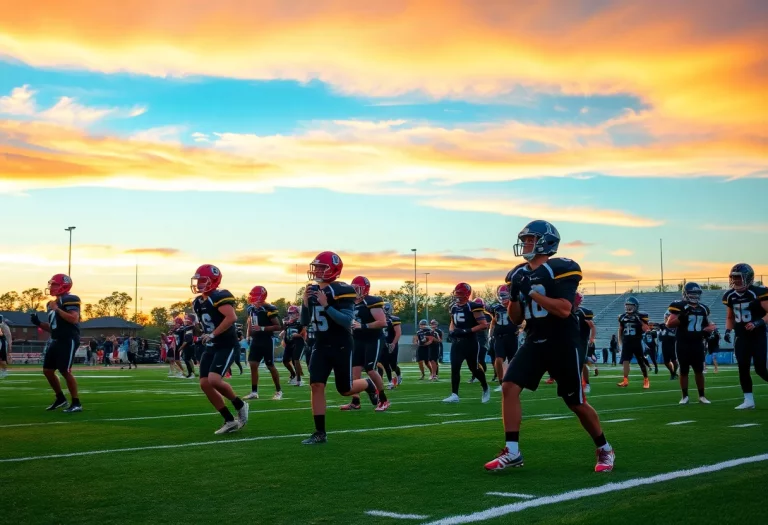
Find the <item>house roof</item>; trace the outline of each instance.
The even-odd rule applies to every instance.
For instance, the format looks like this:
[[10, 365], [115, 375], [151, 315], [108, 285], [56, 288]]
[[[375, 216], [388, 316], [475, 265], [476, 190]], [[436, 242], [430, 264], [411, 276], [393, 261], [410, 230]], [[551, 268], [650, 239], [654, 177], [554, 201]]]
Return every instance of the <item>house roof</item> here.
[[2, 315], [4, 320], [9, 326], [26, 327], [30, 327], [34, 326], [30, 319], [30, 314], [28, 313], [16, 311], [0, 311], [0, 315]]
[[81, 323], [80, 328], [83, 329], [116, 329], [137, 330], [141, 330], [143, 326], [133, 322], [127, 321], [118, 317], [107, 316], [105, 317], [101, 317], [90, 319]]

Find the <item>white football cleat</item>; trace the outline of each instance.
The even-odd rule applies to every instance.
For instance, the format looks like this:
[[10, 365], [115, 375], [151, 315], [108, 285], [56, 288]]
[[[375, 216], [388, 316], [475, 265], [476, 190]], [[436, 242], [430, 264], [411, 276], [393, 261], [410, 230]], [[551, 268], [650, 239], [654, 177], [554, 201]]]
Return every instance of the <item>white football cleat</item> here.
[[273, 395], [272, 400], [282, 400], [283, 396], [283, 395], [282, 391], [278, 391]]
[[488, 387], [483, 391], [481, 399], [482, 404], [483, 403], [487, 403], [490, 401], [491, 393], [490, 388]]
[[253, 392], [252, 390], [252, 392], [243, 398], [243, 400], [259, 399], [259, 395], [258, 392]]
[[304, 382], [300, 380], [295, 383], [295, 386], [302, 387], [300, 386], [304, 386]]
[[682, 405], [687, 405], [689, 402], [689, 398], [688, 396], [684, 396], [680, 401], [679, 404]]
[[712, 403], [705, 397], [703, 396], [700, 396], [699, 399], [699, 403], [708, 405]]
[[237, 416], [240, 423], [241, 428], [245, 426], [247, 423], [249, 415], [249, 404], [244, 402], [243, 407], [237, 411]]
[[241, 427], [241, 423], [237, 420], [225, 422], [221, 428], [215, 432], [215, 436], [216, 435], [224, 434], [238, 431]]
[[294, 378], [290, 378], [289, 381], [289, 385], [295, 385], [296, 383], [296, 379]]
[[502, 388], [503, 387], [499, 386], [494, 389], [494, 392], [502, 392]]
[[753, 401], [750, 401], [746, 400], [741, 404], [734, 408], [738, 410], [743, 410], [754, 409], [755, 405]]
[[454, 393], [453, 392], [450, 396], [442, 400], [442, 402], [447, 403], [458, 403], [460, 400], [458, 395]]

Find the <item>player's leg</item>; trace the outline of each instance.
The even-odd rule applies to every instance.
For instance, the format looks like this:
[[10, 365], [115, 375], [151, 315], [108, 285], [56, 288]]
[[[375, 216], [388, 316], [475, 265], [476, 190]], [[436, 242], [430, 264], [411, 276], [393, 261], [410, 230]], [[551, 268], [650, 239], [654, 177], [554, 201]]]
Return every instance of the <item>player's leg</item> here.
[[712, 358], [712, 362], [714, 367], [714, 373], [718, 373], [719, 371], [719, 365], [717, 361], [717, 356], [715, 351], [714, 350], [711, 354]]
[[419, 380], [423, 380], [425, 377], [425, 370], [423, 354], [423, 346], [417, 346], [417, 359], [418, 365], [420, 372], [420, 376]]
[[290, 376], [289, 380], [289, 384], [295, 383], [296, 372], [293, 366], [292, 351], [292, 347], [286, 347], [283, 352], [282, 363], [285, 368], [289, 371]]
[[621, 349], [620, 361], [621, 361], [623, 369], [623, 380], [616, 386], [623, 387], [627, 387], [629, 384], [629, 379], [628, 379], [630, 368], [630, 364], [633, 354], [632, 349], [626, 344], [624, 344]]
[[752, 354], [751, 341], [743, 337], [736, 336], [734, 343], [734, 351], [737, 362], [739, 377], [739, 381], [744, 397], [744, 402], [736, 407], [738, 409], [750, 409], [755, 407], [753, 392], [753, 384], [751, 376], [751, 363], [753, 356]]
[[401, 370], [399, 366], [399, 345], [398, 343], [390, 354], [389, 362], [390, 360], [390, 365], [397, 379], [398, 387], [402, 382], [402, 374]]
[[75, 354], [79, 345], [79, 340], [70, 340], [68, 341], [61, 341], [60, 350], [57, 354], [56, 358], [58, 371], [65, 380], [69, 392], [71, 397], [71, 402], [69, 407], [63, 411], [70, 413], [83, 411], [79, 398], [77, 381], [71, 371], [74, 360]]
[[53, 403], [46, 410], [54, 410], [62, 407], [66, 407], [68, 403], [62, 391], [60, 382], [56, 374], [57, 364], [57, 355], [60, 345], [54, 341], [49, 347], [44, 357], [43, 366], [43, 373], [52, 389], [56, 397]]
[[328, 353], [331, 350], [327, 347], [317, 346], [311, 352], [308, 365], [310, 381], [311, 399], [311, 405], [315, 428], [315, 432], [308, 438], [301, 442], [308, 445], [326, 443], [326, 436], [325, 418], [326, 412], [326, 401], [325, 392], [326, 384], [332, 370], [332, 365]]
[[304, 374], [301, 362], [301, 356], [304, 350], [303, 339], [301, 343], [294, 343], [294, 346], [292, 352], [293, 365], [296, 373], [296, 379], [295, 386], [302, 386], [302, 378]]
[[476, 360], [476, 355], [467, 355], [467, 339], [459, 339], [454, 341], [450, 353], [451, 375], [451, 395], [443, 400], [445, 402], [459, 402], [459, 385], [461, 377], [461, 368], [464, 361]]
[[[214, 433], [223, 434], [237, 431], [247, 423], [248, 417], [248, 404], [243, 402], [234, 392], [231, 386], [223, 380], [222, 376], [232, 363], [235, 349], [227, 350], [207, 351], [203, 354], [200, 365], [200, 386], [211, 404], [222, 416], [224, 420], [223, 426]], [[224, 398], [230, 400], [237, 413], [237, 420], [225, 403]]]
[[650, 384], [648, 374], [649, 369], [646, 365], [646, 360], [643, 351], [642, 346], [636, 346], [634, 354], [642, 373], [643, 377], [643, 388], [646, 389], [650, 388]]
[[656, 352], [656, 346], [657, 345], [653, 344], [648, 346], [648, 355], [654, 367], [654, 373], [658, 375], [658, 368]]
[[282, 400], [282, 391], [280, 381], [279, 373], [274, 363], [274, 346], [270, 340], [268, 349], [265, 344], [263, 351], [264, 362], [271, 375], [275, 389], [275, 393], [273, 396], [272, 400]]
[[705, 397], [705, 388], [704, 363], [706, 352], [702, 345], [697, 345], [691, 349], [691, 356], [690, 363], [694, 373], [694, 377], [698, 392], [699, 402], [703, 404], [711, 404]]
[[689, 399], [688, 393], [689, 387], [689, 375], [692, 362], [688, 346], [680, 343], [681, 342], [676, 342], [676, 355], [679, 366], [678, 375], [682, 394], [682, 398], [679, 404], [687, 404]]
[[487, 403], [490, 399], [490, 390], [486, 378], [485, 371], [479, 367], [480, 360], [485, 360], [485, 354], [486, 350], [483, 346], [481, 341], [470, 341], [468, 343], [476, 345], [476, 355], [475, 359], [467, 359], [467, 363], [471, 373], [480, 383], [483, 392], [481, 398], [482, 403]]
[[375, 365], [378, 361], [381, 354], [381, 350], [382, 344], [380, 339], [375, 341], [366, 342], [364, 346], [365, 350], [365, 361], [364, 368], [368, 376], [373, 382], [376, 388], [378, 396], [378, 402], [376, 405], [376, 411], [384, 411], [388, 409], [390, 405], [385, 392], [382, 378]]
[[505, 446], [497, 457], [485, 465], [486, 470], [499, 470], [510, 467], [522, 467], [524, 463], [519, 447], [519, 440], [522, 417], [522, 409], [520, 397], [523, 387], [533, 391], [537, 389], [546, 369], [542, 349], [531, 343], [527, 343], [522, 345], [510, 363], [502, 379], [502, 417], [505, 436]]
[[184, 357], [186, 366], [188, 371], [187, 378], [195, 376], [194, 360], [194, 351], [192, 347], [185, 347], [184, 352]]
[[[352, 365], [352, 374], [351, 379], [354, 381], [362, 379], [362, 373], [365, 363], [365, 353], [364, 344], [360, 341], [354, 340], [351, 359]], [[357, 410], [361, 408], [360, 396], [354, 393], [349, 404], [343, 405], [339, 408], [344, 411], [353, 410]]]
[[259, 368], [261, 361], [263, 358], [263, 352], [260, 345], [252, 339], [247, 359], [249, 366], [251, 378], [251, 392], [245, 396], [244, 400], [259, 399], [258, 389], [259, 377]]

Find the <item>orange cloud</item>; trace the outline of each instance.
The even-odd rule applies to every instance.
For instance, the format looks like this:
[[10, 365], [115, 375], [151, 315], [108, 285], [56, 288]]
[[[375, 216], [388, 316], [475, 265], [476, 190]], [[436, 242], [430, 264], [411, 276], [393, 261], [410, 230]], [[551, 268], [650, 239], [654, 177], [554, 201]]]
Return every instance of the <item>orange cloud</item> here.
[[692, 124], [759, 129], [768, 114], [763, 93], [768, 74], [765, 64], [764, 13], [761, 0], [737, 0], [727, 5], [711, 0], [692, 3], [651, 0], [644, 2], [601, 2], [598, 7], [586, 0], [567, 2], [476, 2], [468, 0], [420, 0], [365, 3], [349, 0], [328, 0], [302, 4], [301, 10], [280, 1], [163, 2], [161, 6], [151, 0], [130, 0], [107, 8], [98, 0], [55, 1], [49, 0], [22, 4], [4, 1], [0, 30], [0, 47], [4, 54], [36, 67], [72, 67], [105, 72], [129, 72], [153, 75], [203, 75], [255, 79], [320, 79], [345, 92], [387, 97], [420, 90], [434, 97], [481, 99], [510, 91], [515, 86], [577, 94], [634, 92], [652, 104], [658, 116]]
[[628, 257], [633, 255], [634, 253], [633, 251], [626, 249], [618, 249], [611, 252], [609, 253], [612, 255], [618, 257]]
[[166, 257], [179, 254], [179, 250], [174, 248], [138, 248], [136, 249], [129, 249], [125, 251], [126, 254], [145, 255], [157, 255], [161, 256]]

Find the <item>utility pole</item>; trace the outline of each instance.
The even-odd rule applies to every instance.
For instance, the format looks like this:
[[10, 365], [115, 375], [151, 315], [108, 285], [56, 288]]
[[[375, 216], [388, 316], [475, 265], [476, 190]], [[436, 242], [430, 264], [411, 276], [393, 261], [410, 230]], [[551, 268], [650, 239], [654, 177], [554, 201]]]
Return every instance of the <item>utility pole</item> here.
[[429, 272], [425, 272], [424, 275], [425, 275], [426, 303], [425, 307], [426, 311], [426, 313], [425, 317], [429, 320], [429, 302], [428, 281], [428, 277], [430, 274]]
[[411, 249], [414, 255], [414, 273], [413, 294], [414, 316], [414, 333], [418, 332], [418, 315], [417, 292], [417, 249]]
[[68, 273], [67, 275], [71, 277], [71, 266], [72, 244], [72, 231], [76, 229], [75, 225], [64, 229], [69, 232], [69, 247], [68, 268]]

